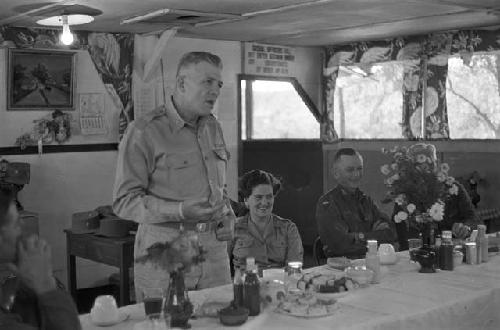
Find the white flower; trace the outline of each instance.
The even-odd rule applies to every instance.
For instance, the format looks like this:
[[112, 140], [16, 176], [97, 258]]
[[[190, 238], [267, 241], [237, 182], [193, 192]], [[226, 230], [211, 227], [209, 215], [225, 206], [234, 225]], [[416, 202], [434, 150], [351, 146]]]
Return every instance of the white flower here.
[[394, 217], [394, 221], [397, 223], [399, 223], [407, 219], [408, 218], [408, 214], [407, 213], [403, 211], [399, 211]]
[[455, 184], [454, 183], [450, 189], [449, 187], [449, 193], [452, 195], [458, 195], [459, 190], [457, 185]]
[[448, 172], [450, 168], [448, 164], [447, 163], [443, 163], [440, 165], [441, 171], [442, 171], [446, 173]]
[[445, 182], [447, 178], [445, 173], [440, 171], [440, 172], [437, 173], [437, 180], [440, 182]]
[[394, 174], [391, 178], [395, 181], [400, 179], [400, 178], [399, 174], [395, 173], [397, 174]]
[[444, 214], [444, 204], [440, 202], [435, 202], [428, 211], [433, 220], [438, 221], [439, 221], [443, 220]]
[[392, 171], [393, 170], [397, 170], [398, 168], [398, 167], [397, 163], [392, 163], [391, 166]]
[[386, 181], [385, 179], [385, 183], [388, 185], [392, 185], [394, 182], [394, 181], [393, 177], [389, 177]]
[[416, 162], [419, 163], [425, 163], [427, 159], [427, 157], [426, 156], [422, 154], [418, 154], [417, 156], [416, 154]]
[[449, 176], [449, 177], [446, 178], [446, 184], [448, 185], [452, 185], [455, 181], [454, 177]]
[[416, 210], [416, 206], [412, 203], [411, 203], [407, 205], [407, 209], [410, 214], [411, 214]]
[[390, 171], [389, 165], [386, 164], [382, 166], [380, 170], [381, 170], [382, 174], [387, 175], [391, 172]]
[[405, 197], [403, 194], [401, 194], [397, 196], [394, 200], [396, 204], [401, 205], [404, 203]]

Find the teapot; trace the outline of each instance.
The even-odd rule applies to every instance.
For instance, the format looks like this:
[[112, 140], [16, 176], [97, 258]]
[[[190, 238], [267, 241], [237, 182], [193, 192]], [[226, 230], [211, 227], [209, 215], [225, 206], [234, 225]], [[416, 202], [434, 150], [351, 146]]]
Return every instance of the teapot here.
[[380, 260], [380, 264], [387, 265], [395, 264], [398, 260], [398, 257], [392, 244], [384, 243], [379, 245], [378, 252]]

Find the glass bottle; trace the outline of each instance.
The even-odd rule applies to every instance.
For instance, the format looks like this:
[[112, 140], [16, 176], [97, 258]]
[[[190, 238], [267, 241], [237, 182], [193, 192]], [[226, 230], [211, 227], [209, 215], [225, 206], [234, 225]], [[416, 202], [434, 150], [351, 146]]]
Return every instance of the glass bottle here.
[[452, 241], [452, 231], [442, 231], [442, 240], [441, 244], [439, 248], [439, 268], [442, 270], [450, 270], [450, 271], [454, 269], [453, 260], [453, 253], [454, 247]]
[[234, 279], [233, 284], [234, 304], [239, 307], [244, 305], [244, 284], [243, 279], [242, 272], [238, 267], [235, 271]]
[[298, 261], [290, 261], [292, 262], [288, 262], [288, 266], [286, 270], [285, 281], [285, 290], [287, 294], [291, 294], [298, 293], [301, 291], [298, 287], [298, 283], [299, 281], [302, 277], [302, 262]]
[[439, 234], [435, 236], [435, 240], [434, 245], [432, 249], [434, 252], [436, 257], [435, 260], [435, 267], [436, 269], [440, 269], [440, 249], [442, 242], [442, 238]]
[[477, 263], [486, 262], [488, 261], [488, 238], [486, 235], [486, 225], [478, 225], [477, 228], [478, 232], [476, 240], [477, 250]]
[[193, 306], [189, 299], [185, 287], [184, 274], [182, 270], [170, 272], [169, 298], [164, 310], [165, 314], [170, 316], [170, 327], [189, 328], [190, 326], [188, 322], [193, 312]]
[[380, 260], [377, 248], [378, 244], [377, 240], [368, 240], [367, 243], [367, 250], [365, 262], [366, 264], [366, 268], [372, 270], [374, 274], [373, 273], [372, 283], [379, 283], [380, 279]]
[[249, 309], [249, 316], [257, 316], [260, 312], [260, 283], [258, 277], [258, 272], [257, 265], [255, 265], [255, 259], [252, 257], [247, 257], [246, 262], [246, 271], [243, 290], [244, 294], [245, 307]]

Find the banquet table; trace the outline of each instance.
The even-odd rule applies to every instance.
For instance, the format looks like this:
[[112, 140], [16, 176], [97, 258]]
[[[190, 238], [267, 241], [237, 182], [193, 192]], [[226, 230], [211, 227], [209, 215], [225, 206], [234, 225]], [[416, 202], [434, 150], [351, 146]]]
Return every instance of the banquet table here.
[[[278, 314], [271, 308], [264, 309], [259, 316], [251, 317], [239, 329], [373, 329], [500, 329], [500, 255], [491, 252], [489, 262], [476, 265], [461, 264], [452, 271], [440, 271], [430, 274], [418, 273], [419, 265], [409, 260], [408, 251], [398, 252], [399, 260], [395, 265], [382, 266], [380, 283], [350, 291], [338, 300], [338, 307], [332, 315], [318, 318], [304, 318]], [[232, 298], [232, 286], [226, 286], [190, 292], [189, 296], [195, 307], [207, 301], [229, 302]], [[136, 330], [147, 329], [143, 305], [138, 304], [121, 307], [119, 310], [129, 315], [128, 321], [106, 328]], [[216, 318], [198, 318], [190, 321], [193, 329], [233, 329], [236, 327], [223, 327]], [[88, 314], [79, 316], [84, 330], [102, 329], [92, 324]], [[303, 273], [328, 271], [328, 265], [306, 269]]]

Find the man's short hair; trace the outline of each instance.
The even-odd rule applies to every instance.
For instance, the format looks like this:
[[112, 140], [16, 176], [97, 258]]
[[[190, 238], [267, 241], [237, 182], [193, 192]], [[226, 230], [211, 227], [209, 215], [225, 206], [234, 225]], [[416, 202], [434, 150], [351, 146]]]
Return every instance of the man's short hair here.
[[11, 189], [3, 188], [5, 187], [0, 187], [0, 228], [7, 224], [6, 223], [8, 214], [8, 213], [10, 206], [14, 200], [14, 195]]
[[180, 71], [192, 65], [195, 65], [201, 62], [206, 62], [211, 64], [222, 69], [222, 62], [219, 56], [208, 52], [189, 52], [184, 54], [180, 60], [178, 65], [177, 70], [176, 76], [179, 76]]
[[336, 164], [343, 155], [349, 156], [353, 156], [357, 155], [361, 157], [361, 155], [355, 149], [351, 148], [340, 148], [335, 154], [333, 159], [333, 163]]

